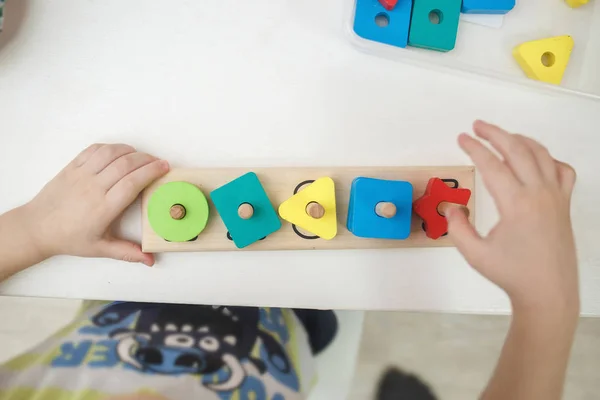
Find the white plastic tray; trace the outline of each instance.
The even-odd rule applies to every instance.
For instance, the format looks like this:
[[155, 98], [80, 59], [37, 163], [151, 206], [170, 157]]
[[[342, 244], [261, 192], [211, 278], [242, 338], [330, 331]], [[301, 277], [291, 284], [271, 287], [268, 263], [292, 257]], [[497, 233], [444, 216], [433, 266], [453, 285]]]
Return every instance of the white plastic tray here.
[[[445, 53], [409, 47], [401, 48], [370, 41], [358, 36], [353, 29], [355, 6], [355, 0], [348, 0], [346, 19], [346, 30], [353, 44], [362, 50], [382, 57], [425, 65], [436, 68], [449, 68], [456, 71], [461, 71], [551, 90], [567, 92], [600, 100], [600, 9], [599, 0], [591, 0], [588, 4], [576, 9], [570, 9], [563, 0], [518, 0], [514, 9], [504, 16], [502, 27], [496, 28], [460, 20], [455, 50]], [[512, 49], [523, 42], [561, 35], [571, 35], [575, 44], [566, 72], [560, 85], [551, 85], [527, 78], [512, 56]]]

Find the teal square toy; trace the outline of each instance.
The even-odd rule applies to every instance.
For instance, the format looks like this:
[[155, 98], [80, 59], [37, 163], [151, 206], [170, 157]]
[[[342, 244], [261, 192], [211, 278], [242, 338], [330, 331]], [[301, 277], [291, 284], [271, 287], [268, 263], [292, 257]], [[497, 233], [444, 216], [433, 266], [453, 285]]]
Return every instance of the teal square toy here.
[[[251, 171], [212, 191], [210, 196], [236, 247], [243, 248], [255, 242], [280, 229], [281, 222], [256, 174]], [[238, 209], [243, 203], [251, 204], [253, 211], [252, 217], [244, 220], [238, 213]]]
[[446, 52], [452, 50], [455, 46], [458, 29], [462, 0], [414, 0], [408, 43], [411, 46]]
[[[358, 177], [352, 182], [347, 221], [347, 229], [356, 236], [366, 238], [392, 239], [401, 240], [408, 238], [411, 230], [413, 187], [411, 183], [405, 181], [385, 180], [363, 177]], [[386, 218], [377, 214], [376, 210], [378, 203], [393, 203], [396, 209], [395, 215]]]

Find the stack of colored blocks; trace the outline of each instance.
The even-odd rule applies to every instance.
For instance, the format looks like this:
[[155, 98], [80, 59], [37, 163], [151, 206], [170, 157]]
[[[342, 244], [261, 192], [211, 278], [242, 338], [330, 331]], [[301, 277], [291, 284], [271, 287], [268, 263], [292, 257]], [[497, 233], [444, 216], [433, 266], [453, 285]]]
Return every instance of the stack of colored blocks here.
[[452, 50], [455, 46], [461, 12], [473, 14], [504, 14], [510, 11], [515, 5], [515, 0], [356, 0], [354, 23], [354, 30], [357, 35], [366, 39], [398, 47], [410, 46], [445, 52]]
[[[357, 35], [365, 39], [403, 48], [409, 46], [444, 52], [454, 49], [456, 42], [460, 17], [460, 13], [500, 15], [506, 14], [516, 6], [516, 0], [355, 0], [354, 30]], [[567, 67], [574, 44], [573, 37], [564, 35], [538, 39], [522, 43], [514, 47], [512, 55], [528, 78], [557, 85], [561, 83]], [[586, 5], [590, 0], [564, 0], [569, 7], [576, 8]]]
[[[210, 198], [228, 232], [228, 236], [238, 248], [243, 248], [265, 238], [281, 229], [282, 225], [280, 218], [290, 223], [299, 235], [297, 228], [305, 230], [316, 238], [330, 240], [336, 237], [338, 229], [335, 183], [332, 178], [325, 176], [312, 181], [303, 182], [308, 184], [280, 204], [276, 210], [256, 173], [248, 172], [211, 191]], [[447, 222], [437, 208], [443, 201], [467, 206], [470, 196], [470, 189], [449, 188], [440, 178], [431, 178], [424, 195], [413, 203], [413, 186], [410, 182], [398, 180], [387, 180], [361, 176], [354, 179], [351, 184], [346, 227], [355, 237], [377, 239], [402, 240], [410, 237], [413, 211], [423, 219], [423, 227], [428, 238], [437, 239], [447, 231]], [[155, 233], [166, 241], [181, 242], [201, 240], [200, 234], [209, 223], [210, 206], [203, 192], [198, 186], [182, 181], [173, 181], [161, 185], [153, 192], [148, 201], [148, 220]]]

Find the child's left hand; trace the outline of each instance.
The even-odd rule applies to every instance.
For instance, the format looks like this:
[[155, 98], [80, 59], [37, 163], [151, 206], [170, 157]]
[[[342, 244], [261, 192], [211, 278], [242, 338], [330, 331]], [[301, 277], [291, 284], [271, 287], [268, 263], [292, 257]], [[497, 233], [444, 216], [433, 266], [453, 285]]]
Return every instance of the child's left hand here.
[[33, 200], [23, 207], [24, 215], [37, 248], [44, 259], [56, 255], [69, 255], [89, 257], [104, 257], [133, 262], [141, 262], [149, 266], [154, 264], [154, 255], [142, 253], [141, 247], [137, 244], [114, 237], [111, 231], [111, 225], [147, 185], [168, 172], [169, 166], [167, 162], [145, 153], [137, 152], [133, 147], [122, 144], [94, 144], [82, 152], [51, 181], [42, 190]]

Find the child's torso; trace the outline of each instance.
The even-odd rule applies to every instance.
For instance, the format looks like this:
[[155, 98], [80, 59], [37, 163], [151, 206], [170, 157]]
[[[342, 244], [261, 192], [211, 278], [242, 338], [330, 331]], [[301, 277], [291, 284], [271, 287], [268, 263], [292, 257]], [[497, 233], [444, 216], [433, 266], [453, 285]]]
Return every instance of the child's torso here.
[[8, 362], [0, 368], [0, 399], [71, 400], [100, 400], [111, 396], [146, 392], [160, 394], [170, 399], [268, 399], [279, 400], [304, 398], [315, 378], [313, 362], [305, 332], [292, 310], [273, 308], [222, 307], [137, 303], [110, 303], [88, 302], [73, 322], [32, 350]]

